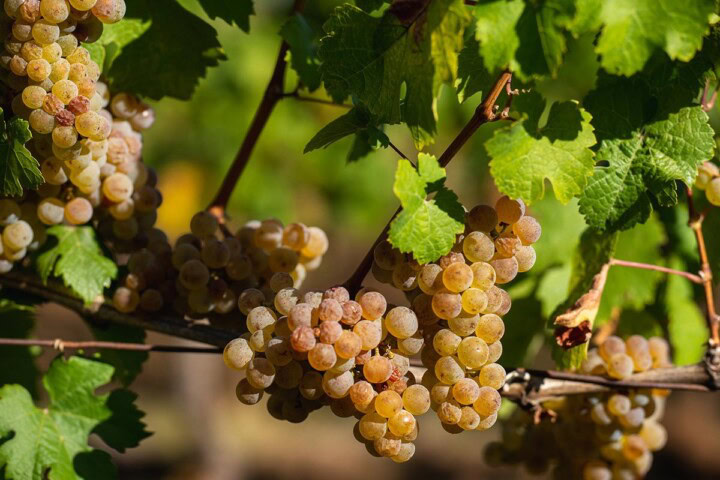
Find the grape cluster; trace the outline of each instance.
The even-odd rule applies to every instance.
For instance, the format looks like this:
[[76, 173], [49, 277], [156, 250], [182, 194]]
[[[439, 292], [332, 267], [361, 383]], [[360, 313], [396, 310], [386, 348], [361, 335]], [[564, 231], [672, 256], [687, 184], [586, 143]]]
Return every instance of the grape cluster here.
[[[502, 352], [503, 318], [510, 308], [509, 294], [495, 285], [509, 282], [521, 271], [526, 271], [534, 264], [535, 253], [531, 245], [541, 236], [538, 221], [526, 215], [524, 203], [502, 197], [495, 207], [477, 206], [467, 214], [467, 233], [460, 236], [454, 249], [436, 263], [422, 265], [384, 241], [375, 248], [373, 270], [376, 277], [404, 292], [410, 300], [410, 307], [389, 305], [383, 294], [363, 287], [353, 299], [344, 286], [300, 295], [295, 288], [279, 289], [271, 302], [256, 294], [256, 303], [240, 309], [247, 314], [247, 332], [228, 344], [223, 355], [227, 366], [245, 373], [235, 392], [242, 403], [255, 404], [268, 392], [268, 409], [273, 416], [295, 422], [303, 420], [313, 410], [327, 403], [338, 416], [356, 416], [355, 436], [372, 454], [403, 463], [413, 457], [418, 428], [416, 417], [434, 409], [447, 431], [484, 430], [495, 424], [500, 403], [499, 391], [505, 383], [505, 370], [497, 362]], [[418, 356], [428, 369], [419, 380], [410, 369], [410, 358]]]
[[[664, 447], [667, 436], [664, 427], [660, 424], [668, 391], [635, 389], [608, 393], [570, 396], [543, 402], [541, 408], [554, 414], [537, 422], [531, 413], [518, 409], [502, 423], [503, 442], [490, 444], [485, 451], [488, 464], [495, 465], [522, 463], [530, 473], [541, 474], [553, 467], [553, 478], [595, 480], [635, 480], [643, 477], [651, 467], [654, 452]], [[597, 349], [591, 351], [582, 369], [583, 373], [617, 378], [612, 360], [621, 343], [631, 358], [635, 372], [671, 366], [668, 343], [663, 339], [655, 337], [648, 339], [635, 335], [625, 341], [611, 336]]]
[[698, 189], [703, 190], [709, 203], [716, 206], [720, 206], [720, 168], [713, 163], [708, 161], [703, 163], [698, 170], [698, 174], [695, 181], [695, 185]]
[[113, 304], [120, 312], [129, 313], [138, 309], [148, 312], [157, 312], [165, 306], [172, 307], [176, 313], [193, 318], [202, 318], [210, 314], [229, 314], [237, 311], [246, 316], [256, 307], [265, 305], [273, 306], [283, 314], [298, 300], [298, 289], [309, 271], [318, 267], [328, 247], [327, 235], [320, 229], [296, 223], [285, 226], [276, 219], [248, 222], [233, 235], [210, 213], [203, 211], [194, 215], [191, 221], [191, 232], [179, 237], [172, 249], [162, 231], [154, 229], [147, 232], [147, 246], [133, 252], [126, 263], [128, 272], [113, 297]]

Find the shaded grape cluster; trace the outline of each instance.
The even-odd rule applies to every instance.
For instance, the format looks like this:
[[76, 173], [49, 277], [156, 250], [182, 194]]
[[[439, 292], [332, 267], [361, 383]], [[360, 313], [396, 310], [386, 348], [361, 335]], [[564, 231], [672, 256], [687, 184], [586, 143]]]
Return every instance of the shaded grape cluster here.
[[[660, 423], [669, 391], [661, 390], [630, 389], [598, 394], [568, 396], [543, 402], [541, 408], [553, 414], [539, 419], [530, 412], [518, 408], [508, 419], [502, 421], [502, 442], [490, 444], [484, 453], [490, 465], [523, 464], [529, 473], [543, 474], [552, 469], [552, 478], [594, 480], [632, 480], [643, 478], [652, 465], [653, 452], [662, 449], [666, 442], [667, 433]], [[597, 349], [591, 350], [582, 368], [583, 373], [618, 379], [615, 355], [626, 355], [631, 358], [632, 372], [671, 367], [668, 344], [664, 339], [656, 337], [647, 339], [636, 334], [624, 340], [611, 335]]]

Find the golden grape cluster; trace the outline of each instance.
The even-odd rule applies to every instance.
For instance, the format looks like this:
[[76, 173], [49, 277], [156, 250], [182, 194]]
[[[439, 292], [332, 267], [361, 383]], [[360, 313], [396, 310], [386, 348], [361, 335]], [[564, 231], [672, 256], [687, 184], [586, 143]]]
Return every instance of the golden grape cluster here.
[[[517, 410], [502, 423], [502, 441], [488, 446], [485, 453], [488, 464], [495, 465], [522, 463], [530, 473], [542, 474], [553, 468], [553, 478], [593, 480], [633, 480], [644, 477], [652, 465], [653, 452], [663, 448], [667, 438], [665, 428], [660, 424], [668, 391], [632, 389], [608, 393], [570, 396], [543, 402], [541, 408], [552, 413], [537, 422], [537, 417], [522, 409]], [[629, 355], [633, 371], [638, 372], [671, 366], [668, 343], [663, 339], [656, 337], [648, 339], [634, 334], [624, 341], [617, 337], [610, 336], [596, 349], [591, 351], [581, 371], [588, 374], [617, 378], [614, 358], [618, 355]]]

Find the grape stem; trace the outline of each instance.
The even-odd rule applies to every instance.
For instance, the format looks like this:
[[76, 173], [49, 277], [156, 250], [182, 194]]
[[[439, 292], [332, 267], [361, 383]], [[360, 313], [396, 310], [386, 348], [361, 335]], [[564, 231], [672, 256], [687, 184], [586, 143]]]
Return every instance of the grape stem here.
[[222, 349], [215, 347], [203, 347], [189, 346], [145, 344], [113, 342], [95, 341], [71, 341], [59, 339], [50, 340], [40, 339], [32, 339], [0, 338], [0, 345], [5, 346], [15, 346], [51, 348], [62, 352], [70, 350], [105, 349], [111, 350], [136, 351], [178, 353], [206, 353], [213, 354], [222, 353]]
[[612, 258], [609, 262], [611, 266], [620, 266], [641, 269], [656, 271], [681, 276], [697, 284], [703, 284], [703, 277], [692, 273], [669, 268], [652, 264], [648, 264]]
[[[484, 100], [477, 108], [471, 118], [438, 159], [439, 164], [443, 167], [447, 166], [459, 151], [478, 129], [483, 124], [505, 118], [495, 112], [496, 103], [500, 94], [511, 81], [513, 75], [507, 70], [500, 74]], [[364, 280], [372, 265], [374, 249], [386, 238], [391, 224], [403, 207], [399, 207], [387, 223], [366, 254], [354, 272], [343, 285], [354, 295], [361, 287]]]
[[711, 95], [710, 93], [710, 81], [709, 78], [706, 82], [700, 102], [701, 102], [701, 107], [703, 111], [708, 112], [712, 110], [717, 100], [718, 88], [720, 85], [716, 86]]
[[[283, 92], [285, 73], [287, 66], [286, 57], [289, 46], [286, 42], [282, 41], [272, 74], [263, 96], [236, 156], [225, 176], [219, 189], [207, 209], [221, 221], [225, 219], [225, 209], [234, 189], [250, 159], [252, 152], [276, 105], [285, 96]], [[305, 0], [295, 0], [292, 12], [299, 12], [304, 8]]]

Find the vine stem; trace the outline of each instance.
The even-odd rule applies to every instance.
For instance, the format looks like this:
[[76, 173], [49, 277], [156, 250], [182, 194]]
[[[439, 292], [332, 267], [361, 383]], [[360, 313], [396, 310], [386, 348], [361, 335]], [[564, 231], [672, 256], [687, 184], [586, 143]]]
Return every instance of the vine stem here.
[[[437, 160], [442, 167], [446, 167], [453, 158], [478, 129], [481, 125], [503, 118], [495, 113], [496, 102], [506, 85], [511, 82], [512, 74], [507, 70], [499, 75], [483, 102], [477, 108], [471, 118]], [[392, 222], [402, 209], [400, 206], [387, 223], [370, 248], [354, 272], [343, 285], [354, 295], [360, 288], [372, 265], [374, 249], [386, 238]]]
[[656, 271], [665, 273], [678, 275], [698, 284], [703, 284], [703, 277], [692, 273], [669, 268], [657, 265], [617, 259], [613, 258], [609, 263], [612, 266], [620, 266], [641, 269]]
[[[258, 107], [237, 154], [234, 160], [226, 174], [220, 187], [207, 209], [211, 213], [222, 223], [225, 218], [225, 209], [234, 189], [250, 159], [252, 152], [276, 105], [285, 96], [283, 92], [285, 73], [287, 66], [286, 57], [289, 46], [283, 39], [279, 51], [271, 77]], [[292, 12], [299, 12], [304, 8], [305, 0], [295, 0]]]
[[687, 187], [687, 197], [689, 212], [689, 220], [688, 224], [695, 236], [698, 248], [701, 269], [700, 274], [705, 295], [707, 314], [707, 321], [710, 332], [710, 347], [713, 348], [720, 346], [720, 318], [717, 313], [715, 307], [714, 295], [712, 281], [712, 271], [710, 267], [704, 235], [702, 229], [704, 215], [697, 212], [694, 205], [692, 187]]
[[162, 352], [173, 353], [209, 353], [211, 354], [222, 353], [222, 349], [215, 347], [204, 347], [148, 344], [95, 341], [71, 341], [59, 339], [50, 340], [40, 339], [30, 339], [0, 338], [0, 346], [25, 346], [30, 347], [34, 346], [46, 348], [52, 348], [59, 351], [69, 350], [101, 349], [131, 351]]

